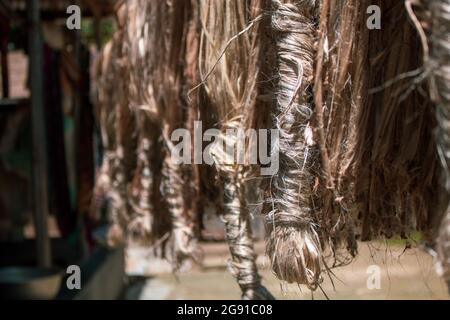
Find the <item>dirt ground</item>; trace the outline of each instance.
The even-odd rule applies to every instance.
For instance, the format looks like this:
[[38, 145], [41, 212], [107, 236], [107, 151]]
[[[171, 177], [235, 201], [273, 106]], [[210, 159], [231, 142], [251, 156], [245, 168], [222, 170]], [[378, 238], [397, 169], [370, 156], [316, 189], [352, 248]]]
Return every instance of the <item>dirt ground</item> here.
[[[271, 272], [268, 267], [268, 260], [263, 254], [264, 244], [260, 243], [256, 246], [259, 253], [258, 261], [264, 285], [279, 299], [326, 299], [325, 293], [329, 299], [405, 299], [409, 300], [422, 299], [450, 299], [446, 285], [436, 274], [432, 258], [419, 249], [411, 249], [404, 252], [404, 248], [400, 246], [388, 246], [378, 243], [360, 244], [358, 258], [351, 264], [345, 267], [334, 269], [334, 286], [330, 279], [325, 278], [322, 287], [325, 294], [319, 290], [313, 294], [305, 287], [282, 284]], [[148, 249], [140, 248], [129, 248], [127, 255], [127, 271], [132, 280], [126, 298], [147, 300], [160, 299], [207, 299], [240, 299], [240, 293], [239, 288], [227, 269], [228, 249], [226, 244], [202, 244], [205, 256], [203, 268], [187, 265], [182, 272], [176, 275], [172, 274], [169, 265], [165, 262], [151, 257]], [[374, 279], [379, 270], [379, 287]]]

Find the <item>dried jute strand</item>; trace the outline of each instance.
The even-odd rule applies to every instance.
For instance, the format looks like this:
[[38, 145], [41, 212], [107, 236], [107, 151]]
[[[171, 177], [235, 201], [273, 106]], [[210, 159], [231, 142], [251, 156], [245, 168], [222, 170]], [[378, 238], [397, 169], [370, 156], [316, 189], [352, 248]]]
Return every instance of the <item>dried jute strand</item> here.
[[[445, 186], [448, 193], [450, 193], [450, 0], [429, 0], [429, 7], [431, 15], [431, 41], [430, 60], [432, 73], [431, 84], [432, 97], [437, 104], [436, 113], [438, 122], [437, 135], [438, 153], [444, 168], [445, 176]], [[450, 285], [450, 206], [449, 206], [440, 226], [437, 244], [437, 251], [441, 268], [441, 273]]]
[[143, 119], [140, 119], [139, 123], [140, 133], [137, 154], [138, 187], [131, 192], [131, 196], [129, 200], [130, 204], [133, 209], [133, 213], [128, 228], [128, 232], [132, 238], [137, 238], [144, 242], [152, 238], [153, 215], [154, 207], [152, 201], [152, 194], [151, 190], [153, 190], [154, 178], [150, 162], [150, 155], [153, 149], [153, 147], [151, 139], [143, 134], [145, 131], [145, 126], [143, 123]]
[[109, 199], [112, 227], [108, 235], [108, 242], [112, 247], [123, 242], [130, 213], [129, 206], [127, 202], [127, 186], [130, 181], [130, 173], [134, 165], [134, 156], [133, 152], [135, 139], [133, 122], [134, 118], [132, 111], [128, 107], [127, 102], [128, 96], [126, 88], [126, 78], [121, 78], [117, 81], [111, 81], [119, 75], [127, 74], [127, 65], [122, 53], [124, 34], [121, 27], [102, 51], [98, 63], [97, 86], [98, 92], [96, 114], [101, 130], [102, 143], [105, 151], [100, 171], [94, 191], [93, 212], [97, 212], [101, 201]]
[[[216, 146], [223, 145], [235, 148], [238, 141], [231, 135], [226, 134], [226, 131], [246, 130], [249, 126], [249, 119], [254, 112], [257, 92], [256, 87], [256, 81], [259, 70], [258, 54], [260, 37], [259, 22], [262, 18], [260, 11], [262, 2], [258, 0], [230, 1], [202, 0], [200, 4], [202, 31], [199, 56], [199, 65], [202, 82], [189, 92], [195, 91], [199, 86], [203, 86], [210, 101], [211, 111], [214, 110], [220, 122], [218, 128], [222, 134], [216, 140]], [[233, 161], [234, 155], [229, 154], [220, 148], [212, 148], [210, 152], [219, 177], [218, 181], [221, 185], [223, 190], [223, 198], [220, 206], [223, 219], [225, 223], [226, 235], [231, 255], [230, 267], [242, 291], [242, 298], [254, 300], [259, 299], [273, 299], [272, 295], [261, 285], [261, 278], [258, 273], [256, 263], [256, 255], [254, 251], [250, 219], [245, 192], [244, 177], [250, 166], [236, 165]]]
[[292, 283], [304, 284], [315, 290], [320, 283], [321, 257], [320, 241], [315, 229], [313, 217], [312, 185], [314, 180], [312, 168], [317, 161], [318, 154], [313, 138], [310, 122], [313, 114], [311, 85], [313, 70], [315, 33], [314, 16], [316, 9], [316, 1], [285, 1], [273, 0], [272, 25], [277, 51], [277, 76], [278, 80], [274, 116], [274, 125], [279, 131], [279, 172], [274, 176], [270, 191], [273, 209], [267, 216], [267, 223], [270, 232], [267, 245], [267, 252], [271, 260], [273, 270], [279, 279]]
[[[273, 300], [274, 298], [266, 288], [262, 286], [256, 263], [256, 256], [252, 232], [251, 219], [246, 196], [245, 183], [246, 168], [242, 166], [226, 165], [231, 162], [228, 154], [223, 152], [223, 150], [212, 148], [211, 155], [215, 162], [216, 166], [220, 172], [223, 185], [223, 211], [222, 218], [225, 223], [226, 238], [231, 254], [231, 259], [229, 265], [231, 272], [236, 279], [242, 291], [242, 299], [247, 300]], [[222, 145], [235, 146], [236, 144], [235, 136], [231, 135], [221, 135]], [[225, 127], [228, 129], [240, 127], [239, 121], [229, 121]]]
[[163, 163], [162, 174], [163, 196], [165, 196], [169, 211], [172, 224], [174, 264], [176, 270], [181, 266], [181, 263], [187, 259], [192, 258], [196, 261], [199, 261], [201, 256], [197, 246], [197, 242], [194, 230], [193, 221], [186, 216], [184, 210], [183, 185], [183, 180], [180, 166], [174, 164], [170, 154], [168, 154]]
[[241, 175], [240, 173], [235, 177], [229, 177], [224, 180], [224, 211], [223, 216], [226, 226], [226, 237], [231, 253], [230, 269], [237, 281], [242, 291], [242, 298], [245, 300], [272, 300], [274, 298], [266, 288], [261, 285], [261, 278], [258, 272], [256, 264], [256, 257], [252, 235], [250, 215], [247, 208], [245, 198], [243, 198], [245, 193]]
[[155, 213], [153, 197], [154, 180], [158, 173], [152, 170], [152, 155], [155, 149], [153, 136], [158, 127], [151, 122], [157, 117], [157, 111], [151, 79], [155, 67], [148, 49], [152, 34], [150, 30], [151, 26], [149, 22], [150, 10], [150, 2], [139, 0], [130, 0], [126, 2], [127, 15], [125, 23], [125, 33], [124, 54], [126, 55], [129, 68], [128, 81], [129, 104], [136, 114], [136, 129], [138, 133], [136, 168], [134, 175], [134, 180], [128, 201], [133, 211], [127, 229], [130, 240], [137, 240], [142, 243], [151, 244], [155, 239], [156, 234], [154, 229]]
[[106, 196], [110, 203], [110, 216], [112, 227], [108, 235], [108, 244], [112, 247], [123, 244], [125, 234], [128, 222], [127, 209], [126, 211], [123, 195], [119, 187], [121, 178], [118, 172], [119, 162], [116, 152], [108, 152], [104, 154], [102, 166], [100, 170], [100, 174], [98, 178], [98, 183], [102, 183], [102, 181], [108, 181], [106, 184]]

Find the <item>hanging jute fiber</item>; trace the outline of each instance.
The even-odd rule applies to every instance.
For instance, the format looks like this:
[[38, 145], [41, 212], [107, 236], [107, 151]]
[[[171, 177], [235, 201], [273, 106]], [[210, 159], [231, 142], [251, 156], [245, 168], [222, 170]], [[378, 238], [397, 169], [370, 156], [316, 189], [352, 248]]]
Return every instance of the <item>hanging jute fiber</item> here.
[[[200, 16], [202, 28], [199, 57], [200, 74], [210, 111], [217, 119], [216, 128], [220, 130], [219, 145], [236, 148], [238, 136], [226, 134], [231, 130], [235, 132], [252, 128], [255, 122], [257, 90], [257, 83], [259, 72], [259, 37], [260, 31], [259, 24], [262, 0], [244, 1], [228, 1], [200, 0]], [[250, 217], [245, 182], [251, 175], [251, 166], [239, 165], [233, 162], [235, 154], [230, 155], [221, 148], [211, 148], [211, 157], [214, 161], [214, 166], [218, 173], [217, 183], [222, 187], [222, 203], [218, 210], [225, 222], [226, 238], [230, 248], [231, 258], [230, 264], [231, 270], [241, 288], [244, 299], [272, 299], [271, 295], [261, 284], [261, 278], [257, 272]]]
[[96, 118], [100, 128], [103, 148], [103, 159], [95, 187], [93, 209], [97, 209], [106, 198], [110, 201], [112, 224], [108, 240], [112, 246], [123, 242], [131, 213], [127, 200], [128, 196], [127, 191], [128, 185], [132, 179], [136, 162], [136, 137], [134, 112], [129, 107], [128, 98], [127, 77], [128, 71], [126, 58], [123, 54], [123, 47], [124, 37], [123, 24], [119, 24], [119, 29], [114, 35], [112, 40], [105, 46], [97, 62], [96, 73], [97, 90], [96, 99]]
[[[152, 2], [136, 0], [127, 2], [129, 8], [128, 33], [128, 55], [133, 67], [132, 77], [135, 77], [130, 83], [130, 89], [133, 94], [133, 107], [141, 111], [139, 120], [143, 126], [141, 134], [141, 153], [143, 173], [148, 173], [141, 182], [141, 187], [147, 188], [155, 182], [152, 176], [160, 176], [160, 187], [162, 199], [165, 203], [171, 226], [171, 238], [174, 265], [179, 266], [182, 261], [188, 258], [196, 257], [195, 216], [191, 210], [186, 210], [185, 198], [183, 194], [185, 180], [183, 167], [174, 164], [170, 151], [173, 146], [170, 137], [172, 132], [176, 129], [185, 127], [185, 120], [188, 115], [186, 99], [182, 98], [183, 88], [186, 82], [185, 75], [185, 59], [193, 59], [186, 54], [187, 36], [196, 23], [196, 15], [192, 13], [191, 3], [186, 1], [160, 1]], [[155, 132], [163, 146], [159, 172], [153, 172], [150, 167], [152, 162], [149, 158], [154, 152], [153, 146], [155, 142], [151, 139]], [[152, 203], [144, 200], [142, 203], [151, 210]], [[138, 192], [138, 196], [143, 194]]]
[[[272, 295], [263, 287], [257, 268], [251, 227], [250, 194], [260, 200], [267, 227], [267, 251], [273, 271], [280, 280], [304, 285], [313, 290], [319, 288], [326, 274], [332, 277], [332, 268], [349, 264], [357, 254], [357, 242], [401, 236], [412, 244], [411, 235], [420, 233], [424, 242], [437, 251], [443, 276], [449, 277], [449, 244], [450, 140], [449, 133], [450, 69], [449, 0], [396, 1], [386, 0], [174, 0], [160, 1], [128, 0], [120, 29], [104, 50], [98, 63], [98, 87], [97, 116], [101, 129], [105, 158], [98, 179], [96, 192], [111, 198], [111, 213], [119, 234], [128, 239], [141, 239], [146, 245], [159, 247], [177, 270], [186, 259], [201, 260], [197, 247], [204, 207], [212, 203], [224, 221], [231, 255], [230, 266], [245, 299], [272, 299]], [[238, 147], [238, 136], [228, 134], [249, 129], [278, 130], [279, 140], [268, 142], [272, 155], [278, 155], [279, 170], [268, 178], [260, 175], [261, 163], [250, 163], [248, 151], [242, 162], [219, 146]], [[201, 121], [204, 131], [215, 128], [219, 133], [214, 144], [204, 152], [212, 159], [212, 165], [196, 162], [179, 165], [172, 156], [175, 145], [170, 136], [177, 129], [186, 129], [194, 137], [196, 121]], [[381, 29], [370, 29], [367, 23], [367, 8], [372, 5], [381, 8]], [[245, 151], [253, 150], [246, 139]]]
[[273, 209], [267, 214], [267, 223], [269, 230], [267, 253], [271, 258], [273, 270], [279, 278], [288, 282], [295, 282], [308, 285], [311, 289], [315, 289], [319, 281], [321, 256], [319, 239], [314, 220], [314, 176], [315, 166], [318, 162], [318, 154], [316, 146], [312, 140], [312, 128], [311, 124], [313, 112], [312, 95], [313, 66], [315, 53], [316, 15], [318, 2], [314, 1], [283, 1], [273, 0], [271, 10], [271, 25], [275, 42], [277, 58], [275, 75], [277, 83], [274, 100], [274, 127], [279, 130], [279, 171], [273, 178], [270, 193]]
[[436, 250], [439, 262], [439, 266], [438, 270], [450, 286], [450, 207], [449, 203], [450, 187], [450, 1], [446, 0], [425, 0], [423, 1], [407, 1], [407, 5], [411, 18], [415, 25], [422, 41], [423, 57], [423, 74], [429, 78], [429, 86], [431, 98], [436, 105], [435, 111], [437, 122], [437, 128], [435, 134], [438, 155], [442, 171], [442, 184], [445, 188], [446, 192], [442, 199], [444, 211], [442, 210], [443, 216], [437, 233], [435, 250]]

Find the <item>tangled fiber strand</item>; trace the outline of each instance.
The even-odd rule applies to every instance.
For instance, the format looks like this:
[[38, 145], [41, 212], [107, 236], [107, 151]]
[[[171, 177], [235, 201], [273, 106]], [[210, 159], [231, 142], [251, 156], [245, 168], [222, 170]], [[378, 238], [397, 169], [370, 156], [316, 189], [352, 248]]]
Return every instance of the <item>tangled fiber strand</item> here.
[[171, 218], [172, 223], [174, 259], [177, 269], [180, 265], [180, 263], [188, 258], [193, 258], [197, 261], [200, 257], [196, 249], [196, 244], [195, 229], [193, 221], [187, 218], [184, 210], [183, 185], [184, 181], [182, 176], [178, 172], [180, 166], [173, 164], [170, 153], [163, 163], [162, 173], [163, 181], [163, 194], [167, 202]]
[[357, 122], [361, 112], [366, 108], [368, 85], [368, 46], [369, 32], [366, 26], [366, 17], [360, 14], [369, 4], [364, 1], [349, 0], [338, 2], [323, 0], [320, 17], [319, 40], [314, 88], [316, 109], [313, 122], [315, 135], [318, 139], [320, 148], [321, 168], [317, 193], [320, 197], [321, 210], [317, 216], [321, 240], [323, 244], [323, 254], [326, 261], [334, 267], [348, 264], [357, 253], [355, 222], [352, 214], [354, 209], [353, 204], [355, 200], [353, 189], [358, 177], [353, 176], [353, 164], [358, 154], [354, 152], [359, 145], [357, 140], [361, 132]]
[[[437, 135], [437, 140], [438, 152], [444, 169], [445, 177], [445, 187], [448, 193], [450, 193], [450, 0], [429, 0], [428, 4], [431, 15], [431, 48], [430, 63], [432, 64], [431, 87], [432, 95], [437, 105], [436, 112], [438, 124]], [[440, 271], [450, 286], [450, 206], [449, 206], [442, 220], [437, 241], [437, 251], [441, 266]]]
[[314, 219], [313, 189], [314, 177], [313, 168], [317, 160], [318, 153], [312, 136], [311, 119], [313, 112], [311, 103], [312, 97], [312, 82], [314, 55], [315, 28], [314, 24], [316, 5], [315, 1], [273, 1], [272, 26], [276, 40], [278, 73], [278, 90], [276, 94], [275, 126], [279, 131], [279, 172], [273, 177], [272, 190], [273, 209], [267, 216], [268, 231], [267, 252], [271, 260], [273, 270], [279, 279], [292, 283], [304, 284], [315, 290], [320, 283], [321, 261], [321, 248]]
[[[403, 3], [385, 0], [369, 1], [348, 0], [340, 2], [324, 0], [322, 4], [320, 35], [316, 67], [315, 98], [316, 108], [314, 126], [319, 140], [322, 163], [322, 171], [319, 188], [322, 209], [318, 217], [322, 238], [333, 250], [334, 264], [346, 264], [356, 253], [356, 238], [367, 241], [382, 237], [402, 236], [406, 238], [415, 230], [421, 231], [428, 239], [437, 202], [435, 188], [437, 175], [436, 166], [436, 153], [429, 143], [433, 126], [432, 108], [421, 82], [424, 78], [420, 73], [420, 42], [407, 18]], [[382, 9], [383, 22], [382, 31], [367, 29], [365, 17], [359, 13], [374, 3]], [[350, 255], [345, 255], [344, 246]]]
[[[369, 58], [371, 63], [369, 73], [368, 108], [363, 108], [359, 123], [358, 154], [360, 162], [356, 162], [354, 175], [359, 178], [355, 188], [356, 198], [362, 206], [357, 210], [361, 220], [361, 240], [369, 240], [383, 236], [388, 238], [398, 235], [406, 239], [415, 230], [423, 232], [424, 237], [428, 239], [437, 201], [435, 189], [437, 180], [436, 151], [429, 143], [434, 122], [430, 100], [420, 82], [420, 77], [404, 77], [419, 68], [421, 59], [419, 38], [408, 20], [403, 2], [378, 1], [384, 19], [390, 22], [383, 25], [383, 31], [370, 31], [369, 48]], [[369, 151], [363, 151], [369, 145]]]
[[320, 18], [318, 51], [316, 57], [316, 70], [314, 85], [314, 95], [316, 107], [313, 121], [314, 133], [319, 142], [322, 174], [318, 177], [317, 192], [321, 199], [316, 201], [316, 205], [321, 207], [317, 219], [323, 248], [323, 254], [328, 263], [331, 254], [331, 262], [333, 267], [348, 264], [356, 254], [355, 225], [349, 210], [354, 199], [351, 193], [353, 178], [351, 168], [356, 142], [352, 139], [358, 136], [357, 127], [355, 123], [360, 111], [365, 107], [367, 87], [367, 70], [368, 33], [366, 25], [366, 18], [359, 13], [365, 8], [365, 1], [346, 1], [336, 2], [323, 0]]
[[96, 181], [94, 189], [93, 206], [94, 215], [95, 214], [108, 194], [111, 187], [111, 178], [115, 152], [115, 137], [114, 130], [115, 116], [114, 109], [110, 100], [113, 89], [108, 84], [110, 79], [113, 74], [110, 70], [113, 66], [111, 62], [114, 42], [112, 39], [103, 49], [96, 61], [94, 78], [96, 83], [96, 91], [94, 95], [94, 108], [95, 118], [100, 129], [101, 140], [103, 149], [103, 156], [102, 163]]
[[[125, 220], [121, 223], [127, 223], [128, 226], [133, 212], [128, 200], [128, 190], [134, 174], [136, 163], [136, 147], [137, 145], [135, 119], [134, 111], [129, 108], [127, 101], [122, 101], [116, 105], [116, 123], [115, 127], [116, 133], [116, 149], [114, 161], [114, 166], [115, 170], [112, 183], [113, 191], [113, 203], [115, 214], [115, 216], [121, 215], [125, 217]], [[125, 92], [126, 88], [123, 88], [127, 85], [122, 82], [122, 92]]]
[[151, 15], [155, 13], [149, 1], [137, 0], [127, 1], [127, 11], [125, 51], [129, 66], [129, 83], [128, 87], [129, 93], [130, 105], [137, 109], [140, 109], [146, 112], [148, 117], [154, 120], [159, 116], [152, 84], [155, 65], [155, 57], [151, 49], [154, 40], [155, 32], [151, 30], [152, 22]]
[[244, 188], [240, 182], [232, 181], [234, 179], [243, 181], [239, 175], [235, 177], [229, 177], [230, 181], [225, 180], [224, 193], [224, 211], [223, 218], [226, 224], [226, 235], [232, 258], [230, 268], [238, 283], [243, 293], [242, 298], [245, 300], [263, 300], [274, 299], [272, 295], [261, 284], [261, 278], [258, 272], [256, 264], [256, 256], [253, 242], [250, 215], [247, 208], [246, 199], [242, 197], [246, 192], [237, 188]]
[[129, 199], [130, 205], [133, 209], [133, 214], [128, 226], [129, 234], [133, 240], [139, 239], [139, 242], [152, 243], [158, 239], [158, 228], [154, 225], [158, 219], [159, 211], [155, 209], [153, 191], [158, 172], [152, 169], [152, 155], [155, 151], [155, 133], [158, 129], [152, 122], [157, 116], [156, 104], [151, 85], [152, 65], [147, 63], [149, 56], [144, 46], [149, 45], [148, 40], [149, 25], [145, 19], [148, 9], [148, 2], [136, 1], [127, 1], [126, 37], [124, 48], [124, 53], [127, 57], [129, 65], [129, 76], [128, 89], [130, 106], [136, 114], [136, 125], [138, 133], [137, 156], [137, 162]]
[[[221, 134], [216, 141], [216, 146], [228, 146], [232, 148], [236, 147], [236, 135], [226, 135], [227, 131], [245, 130], [251, 121], [249, 118], [255, 114], [255, 103], [257, 94], [256, 83], [258, 72], [257, 58], [259, 57], [257, 41], [258, 31], [249, 30], [250, 21], [256, 18], [261, 7], [260, 1], [227, 1], [201, 0], [200, 5], [202, 31], [200, 47], [199, 64], [203, 84], [211, 108], [210, 113], [214, 113], [219, 121], [218, 126]], [[223, 217], [226, 228], [226, 237], [231, 251], [231, 269], [241, 288], [244, 299], [273, 299], [272, 295], [261, 285], [261, 279], [257, 270], [251, 227], [243, 178], [249, 168], [242, 165], [236, 165], [233, 161], [235, 154], [229, 154], [220, 148], [211, 148], [211, 153], [223, 190]]]
[[450, 290], [450, 255], [449, 251], [450, 243], [450, 216], [448, 208], [447, 212], [441, 222], [441, 223], [437, 240], [437, 251], [439, 262], [438, 273], [446, 280]]
[[130, 192], [129, 202], [133, 209], [133, 215], [128, 226], [128, 230], [133, 239], [139, 239], [143, 242], [150, 240], [152, 243], [153, 235], [154, 216], [155, 210], [153, 201], [154, 175], [151, 164], [151, 154], [155, 149], [152, 137], [142, 133], [148, 132], [147, 126], [151, 125], [145, 118], [142, 111], [137, 111], [138, 121], [138, 129], [139, 133], [137, 151], [138, 156], [137, 161], [137, 167], [135, 173], [134, 180]]
[[[200, 80], [198, 66], [198, 62], [200, 35], [201, 26], [199, 16], [199, 5], [198, 0], [190, 0], [190, 7], [187, 27], [186, 31], [185, 68], [184, 68], [182, 97], [184, 98], [183, 103], [188, 108], [184, 112], [183, 117], [185, 120], [185, 127], [191, 133], [191, 137], [195, 137], [195, 131], [194, 122], [200, 120], [199, 94], [189, 96], [188, 91], [196, 85]], [[199, 222], [203, 219], [203, 199], [200, 194], [201, 180], [201, 172], [199, 164], [192, 161], [192, 165], [183, 165], [184, 190], [183, 191], [185, 207], [185, 215], [192, 217], [195, 224], [195, 231], [198, 238], [200, 235], [201, 227]]]
[[126, 15], [126, 6], [123, 2], [118, 5], [116, 17], [119, 24], [120, 42], [120, 59], [115, 61], [119, 68], [115, 79], [120, 79], [116, 84], [116, 89], [121, 98], [116, 102], [115, 109], [116, 122], [115, 125], [116, 142], [115, 173], [113, 183], [115, 193], [114, 197], [116, 206], [115, 210], [123, 212], [127, 219], [128, 228], [125, 230], [128, 234], [129, 225], [132, 220], [133, 210], [129, 201], [129, 189], [132, 182], [137, 160], [136, 151], [138, 145], [136, 127], [136, 117], [135, 110], [130, 107], [129, 103], [128, 82], [130, 75], [128, 63], [124, 48], [125, 27]]
[[189, 1], [174, 1], [159, 4], [159, 17], [163, 19], [161, 23], [167, 22], [168, 28], [166, 34], [158, 39], [162, 49], [162, 56], [158, 56], [159, 62], [162, 67], [157, 69], [157, 78], [153, 79], [153, 85], [156, 89], [158, 107], [160, 108], [163, 122], [162, 131], [167, 152], [162, 169], [162, 184], [163, 194], [167, 202], [170, 215], [172, 220], [175, 265], [179, 266], [181, 262], [189, 258], [199, 261], [201, 256], [197, 244], [197, 240], [195, 232], [195, 217], [193, 212], [186, 210], [185, 198], [183, 194], [184, 187], [183, 166], [175, 165], [169, 151], [173, 147], [169, 137], [174, 130], [185, 126], [186, 114], [184, 108], [186, 108], [185, 102], [181, 97], [185, 71], [186, 47], [186, 41], [192, 20], [196, 15], [190, 14], [192, 9]]
[[[135, 193], [140, 200], [135, 202], [142, 205], [137, 212], [143, 212], [145, 216], [153, 215], [153, 224], [157, 225], [169, 218], [171, 226], [172, 241], [170, 241], [174, 267], [178, 268], [183, 260], [196, 255], [196, 245], [192, 212], [185, 212], [183, 169], [173, 164], [170, 155], [171, 144], [170, 135], [173, 130], [183, 127], [186, 104], [181, 98], [184, 69], [187, 30], [190, 24], [190, 3], [183, 1], [151, 1], [133, 0], [128, 2], [128, 43], [127, 51], [131, 67], [131, 78], [129, 87], [132, 104], [136, 110], [143, 111], [138, 114], [147, 118], [140, 122], [140, 138], [139, 173], [141, 182], [137, 184]], [[155, 140], [158, 136], [162, 136], [163, 149], [149, 150], [159, 143]], [[161, 232], [155, 226], [146, 232]], [[162, 156], [158, 158], [153, 151], [162, 151]], [[162, 199], [167, 203], [160, 205]], [[161, 192], [154, 192], [160, 188]], [[153, 164], [157, 164], [153, 169]]]
[[[131, 213], [131, 209], [127, 201], [128, 196], [127, 191], [132, 178], [136, 161], [135, 155], [136, 145], [135, 120], [134, 113], [129, 107], [128, 102], [127, 79], [128, 70], [126, 60], [123, 54], [123, 43], [124, 37], [123, 24], [104, 49], [99, 60], [100, 73], [97, 79], [98, 86], [97, 109], [96, 115], [100, 126], [103, 146], [105, 151], [104, 157], [94, 192], [96, 201], [104, 197], [111, 200], [111, 216], [113, 225], [108, 236], [109, 244], [113, 246], [123, 242]], [[98, 211], [98, 205], [94, 203], [94, 210]]]

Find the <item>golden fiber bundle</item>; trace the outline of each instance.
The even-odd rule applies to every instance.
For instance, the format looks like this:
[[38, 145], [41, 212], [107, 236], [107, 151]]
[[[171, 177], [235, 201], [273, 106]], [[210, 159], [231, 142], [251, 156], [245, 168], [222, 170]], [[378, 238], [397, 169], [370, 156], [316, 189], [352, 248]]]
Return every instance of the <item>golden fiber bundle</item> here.
[[[261, 20], [261, 0], [237, 1], [200, 0], [200, 17], [202, 28], [199, 57], [200, 74], [207, 97], [209, 111], [217, 120], [217, 129], [220, 130], [219, 145], [237, 148], [238, 131], [252, 128], [255, 121], [254, 117], [257, 111], [256, 99], [258, 93], [257, 82], [259, 74], [259, 20]], [[236, 164], [234, 160], [235, 153], [229, 154], [222, 148], [211, 148], [211, 156], [219, 175], [219, 182], [223, 191], [223, 208], [221, 213], [225, 222], [226, 236], [231, 251], [231, 269], [242, 290], [244, 299], [268, 299], [273, 297], [261, 284], [261, 279], [257, 272], [250, 219], [245, 182], [251, 171], [248, 166]], [[234, 135], [226, 134], [233, 130]]]
[[135, 111], [138, 144], [136, 149], [137, 159], [136, 168], [132, 184], [129, 190], [130, 194], [129, 201], [133, 209], [133, 218], [129, 225], [130, 233], [145, 243], [152, 244], [164, 237], [171, 229], [171, 224], [165, 207], [161, 205], [159, 184], [161, 180], [160, 169], [163, 157], [159, 135], [160, 130], [155, 122], [158, 118], [158, 109], [153, 93], [152, 78], [154, 70], [154, 65], [151, 61], [150, 50], [145, 48], [151, 48], [149, 41], [149, 22], [147, 16], [149, 11], [148, 2], [140, 1], [128, 1], [126, 9], [124, 54], [127, 58], [129, 65], [129, 81], [128, 86], [130, 107]]
[[318, 154], [312, 138], [312, 117], [313, 113], [312, 94], [313, 67], [315, 53], [314, 42], [317, 1], [283, 1], [273, 0], [271, 10], [272, 26], [277, 54], [275, 103], [274, 110], [274, 126], [280, 133], [278, 150], [280, 161], [279, 172], [273, 178], [271, 189], [271, 198], [273, 209], [266, 218], [270, 232], [267, 245], [267, 251], [272, 261], [272, 268], [279, 278], [288, 282], [295, 282], [305, 284], [312, 289], [316, 288], [319, 280], [321, 259], [320, 244], [314, 220], [315, 203], [314, 198], [314, 173]]
[[[378, 1], [384, 20], [383, 30], [369, 30], [361, 13], [373, 2], [348, 0], [339, 2], [323, 0], [320, 7], [320, 18], [309, 17], [309, 24], [313, 29], [314, 21], [318, 21], [318, 39], [300, 40], [300, 48], [287, 52], [303, 53], [308, 44], [316, 43], [317, 47], [309, 46], [309, 51], [315, 61], [315, 71], [305, 59], [296, 64], [288, 60], [289, 69], [310, 72], [303, 82], [294, 80], [300, 76], [292, 71], [291, 90], [300, 100], [303, 94], [305, 103], [293, 106], [279, 116], [286, 123], [297, 109], [304, 112], [303, 119], [297, 117], [288, 128], [295, 126], [298, 135], [284, 148], [283, 136], [290, 138], [289, 131], [280, 134], [280, 182], [275, 186], [283, 186], [273, 200], [275, 205], [292, 204], [291, 209], [281, 211], [286, 224], [278, 223], [278, 229], [287, 229], [281, 235], [270, 235], [268, 246], [275, 273], [283, 280], [305, 284], [314, 289], [320, 283], [320, 273], [331, 267], [347, 264], [356, 253], [356, 239], [367, 240], [398, 235], [405, 237], [417, 230], [423, 232], [426, 239], [432, 239], [434, 223], [439, 216], [438, 206], [436, 153], [432, 144], [433, 116], [429, 99], [423, 96], [423, 85], [414, 76], [419, 76], [420, 58], [420, 41], [408, 19], [403, 2]], [[311, 1], [297, 1], [293, 10], [303, 13]], [[297, 240], [293, 240], [293, 232], [301, 227], [309, 226], [309, 234], [299, 234]], [[283, 244], [282, 239], [290, 239], [283, 248], [276, 250], [271, 243]], [[294, 36], [300, 34], [304, 27], [291, 29]], [[284, 165], [295, 156], [300, 157], [282, 170]], [[281, 97], [288, 101], [283, 104], [289, 106], [291, 93]], [[296, 145], [297, 151], [285, 155], [282, 149], [294, 150]], [[282, 77], [278, 89], [282, 91], [285, 86]], [[307, 87], [297, 87], [300, 82]], [[314, 15], [313, 5], [309, 12]], [[287, 25], [293, 27], [294, 20]], [[291, 56], [283, 53], [282, 58]], [[286, 216], [283, 212], [293, 212]]]
[[[191, 25], [197, 21], [189, 22], [196, 16], [192, 14], [191, 3], [184, 1], [158, 1], [154, 2], [135, 0], [127, 3], [129, 8], [127, 28], [128, 28], [127, 51], [131, 66], [130, 92], [132, 96], [131, 103], [138, 113], [140, 147], [138, 168], [142, 169], [136, 193], [140, 208], [147, 217], [149, 212], [155, 224], [162, 219], [167, 219], [167, 215], [162, 216], [163, 207], [153, 209], [155, 197], [151, 195], [155, 190], [155, 183], [161, 191], [160, 197], [164, 200], [171, 226], [173, 261], [176, 266], [185, 259], [196, 255], [195, 227], [193, 213], [185, 209], [183, 168], [174, 164], [170, 151], [173, 147], [170, 137], [173, 130], [184, 127], [187, 114], [187, 104], [182, 95], [185, 78], [186, 41]], [[163, 154], [159, 160], [151, 157], [159, 153]], [[151, 166], [159, 163], [157, 171], [152, 170]], [[157, 147], [158, 143], [162, 143], [162, 148]], [[159, 233], [158, 227], [154, 232]]]
[[[418, 24], [419, 20], [414, 20], [414, 14], [411, 15], [422, 38], [422, 42], [424, 54], [424, 60], [425, 74], [430, 78], [430, 89], [431, 97], [436, 104], [437, 132], [436, 130], [437, 149], [442, 168], [443, 183], [447, 192], [444, 202], [445, 211], [439, 227], [438, 234], [436, 241], [436, 249], [440, 265], [438, 271], [445, 279], [450, 287], [450, 206], [449, 202], [450, 184], [450, 82], [450, 0], [428, 0], [416, 2], [417, 5], [421, 5], [421, 9], [427, 12], [428, 21], [422, 21], [422, 25]], [[421, 26], [428, 25], [428, 40], [425, 39], [426, 32]]]

